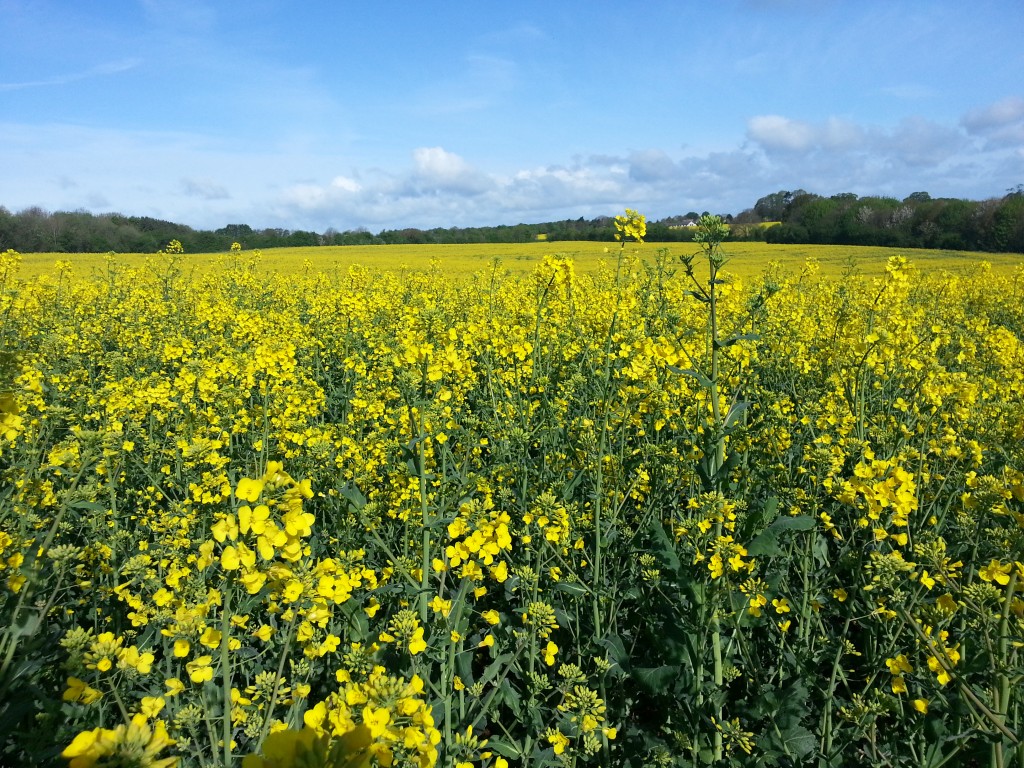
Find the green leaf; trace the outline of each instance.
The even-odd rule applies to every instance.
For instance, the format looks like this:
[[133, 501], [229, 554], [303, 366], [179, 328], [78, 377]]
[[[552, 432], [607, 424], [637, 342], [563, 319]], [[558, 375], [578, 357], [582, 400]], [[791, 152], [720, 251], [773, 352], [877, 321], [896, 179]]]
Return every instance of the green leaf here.
[[501, 670], [513, 657], [513, 653], [504, 653], [495, 658], [489, 666], [484, 671], [478, 681], [485, 684], [496, 677]]
[[797, 759], [801, 761], [815, 750], [817, 744], [817, 740], [813, 734], [806, 728], [798, 724], [790, 727], [783, 732], [782, 737], [783, 742], [788, 753], [795, 755]]
[[472, 685], [475, 681], [473, 674], [473, 662], [474, 652], [471, 650], [456, 654], [456, 673], [467, 686]]
[[609, 650], [613, 663], [625, 672], [629, 672], [631, 667], [631, 663], [629, 655], [620, 636], [616, 634], [610, 634], [600, 640], [598, 645], [602, 645]]
[[724, 429], [728, 430], [751, 405], [750, 401], [736, 401], [730, 408], [726, 416], [724, 423]]
[[816, 525], [815, 519], [807, 515], [798, 515], [796, 516], [783, 516], [779, 517], [773, 522], [771, 527], [780, 530], [806, 531], [813, 530]]
[[757, 535], [746, 547], [748, 554], [752, 557], [773, 557], [783, 555], [784, 551], [779, 545], [779, 536], [778, 531], [770, 528]]
[[520, 758], [522, 754], [522, 749], [511, 743], [500, 738], [492, 737], [487, 738], [487, 746], [491, 751], [495, 752], [504, 757], [514, 759]]
[[681, 671], [678, 665], [663, 665], [658, 667], [635, 668], [631, 676], [638, 684], [649, 692], [655, 694], [661, 694], [670, 692], [672, 688], [671, 683], [678, 679]]
[[70, 508], [101, 512], [107, 509], [105, 505], [98, 502], [83, 500], [78, 500], [69, 504]]
[[648, 527], [653, 540], [653, 546], [656, 554], [668, 570], [678, 573], [681, 567], [681, 563], [674, 543], [660, 520], [653, 516]]
[[589, 594], [590, 590], [585, 586], [578, 582], [572, 582], [560, 581], [555, 583], [554, 590], [557, 591], [564, 592], [576, 597], [580, 597]]
[[711, 380], [703, 374], [693, 369], [682, 369], [669, 364], [668, 369], [675, 374], [689, 376], [695, 379], [703, 388], [711, 388]]
[[367, 501], [365, 497], [354, 483], [348, 483], [339, 490], [339, 495], [348, 502], [350, 509], [357, 511], [361, 509], [366, 505]]
[[780, 545], [780, 536], [787, 531], [809, 531], [815, 529], [816, 521], [812, 517], [804, 515], [778, 517], [747, 546], [748, 554], [752, 556], [771, 557], [783, 555], [784, 551]]
[[721, 348], [733, 345], [741, 341], [755, 341], [760, 339], [761, 335], [757, 333], [749, 333], [745, 334], [741, 334], [732, 336], [720, 343]]
[[513, 688], [507, 678], [500, 684], [500, 698], [509, 708], [517, 719], [522, 717], [522, 702], [520, 694]]

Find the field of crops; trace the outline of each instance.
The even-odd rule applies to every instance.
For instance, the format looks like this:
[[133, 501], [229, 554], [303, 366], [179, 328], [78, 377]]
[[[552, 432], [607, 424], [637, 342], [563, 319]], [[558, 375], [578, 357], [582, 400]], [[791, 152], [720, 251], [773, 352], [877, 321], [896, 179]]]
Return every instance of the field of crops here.
[[753, 265], [730, 243], [723, 271], [714, 236], [690, 262], [647, 245], [594, 244], [595, 252], [551, 257], [552, 245], [514, 246], [493, 266], [493, 245], [459, 263], [325, 267], [324, 261], [275, 271], [269, 255], [235, 253], [193, 271], [188, 254], [35, 268], [10, 251], [0, 258], [0, 744], [0, 765], [285, 767], [368, 766], [633, 766], [767, 765], [1024, 766], [1024, 343], [1024, 270], [963, 264], [947, 272], [924, 255], [865, 262], [840, 280], [846, 260]]
[[[500, 271], [520, 275], [534, 271], [550, 254], [572, 258], [577, 274], [591, 274], [617, 256], [615, 243], [575, 241], [571, 242], [538, 242], [521, 244], [397, 245], [301, 247], [264, 250], [258, 263], [261, 270], [286, 274], [315, 271], [333, 273], [354, 267], [399, 272], [428, 269], [433, 265], [448, 276], [468, 277], [477, 272], [492, 269], [497, 261]], [[747, 280], [759, 278], [771, 264], [788, 273], [799, 272], [808, 259], [816, 260], [822, 276], [838, 278], [851, 272], [871, 276], [881, 276], [890, 257], [908, 252], [890, 247], [767, 244], [762, 242], [728, 242], [728, 271]], [[76, 254], [42, 253], [24, 254], [20, 275], [27, 278], [53, 274], [58, 263], [67, 263], [70, 275], [83, 278], [107, 271], [108, 262], [150, 273], [166, 268], [153, 254]], [[923, 271], [947, 270], [961, 275], [972, 271], [979, 263], [986, 262], [996, 274], [1010, 274], [1024, 257], [1019, 254], [1008, 254], [931, 250], [913, 250], [913, 263]], [[230, 254], [183, 254], [176, 267], [190, 274], [226, 268], [236, 261]], [[650, 263], [666, 246], [675, 255], [694, 253], [698, 247], [691, 243], [629, 243], [629, 252]]]

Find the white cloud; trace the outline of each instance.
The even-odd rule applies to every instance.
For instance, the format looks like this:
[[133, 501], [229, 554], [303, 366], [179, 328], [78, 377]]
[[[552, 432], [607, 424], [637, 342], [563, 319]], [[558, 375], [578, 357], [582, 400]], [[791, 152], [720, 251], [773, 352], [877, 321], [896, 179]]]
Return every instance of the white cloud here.
[[631, 153], [629, 157], [629, 178], [639, 182], [656, 182], [671, 179], [678, 175], [678, 168], [675, 163], [664, 151], [656, 149], [649, 149]]
[[1024, 149], [1024, 98], [1011, 96], [984, 107], [972, 110], [965, 115], [961, 123], [969, 134], [984, 138], [991, 148], [1006, 147]]
[[961, 131], [951, 126], [947, 126], [920, 118], [906, 118], [896, 128], [889, 131], [876, 131], [872, 139], [872, 150], [875, 154], [886, 156], [895, 164], [908, 166], [935, 167], [954, 157], [957, 153], [966, 147], [967, 140]]
[[797, 120], [778, 115], [754, 116], [748, 120], [747, 136], [769, 152], [807, 152], [821, 149], [842, 151], [856, 149], [864, 144], [864, 129], [852, 122], [842, 118], [830, 117], [820, 124]]
[[962, 123], [969, 132], [984, 134], [1024, 120], [1024, 98], [1016, 96], [1011, 96], [984, 107], [971, 110], [964, 116]]
[[0, 164], [22, 182], [0, 202], [12, 210], [38, 205], [50, 209], [108, 211], [150, 216], [213, 229], [230, 222], [308, 230], [489, 225], [611, 215], [629, 206], [655, 219], [695, 209], [735, 214], [774, 190], [802, 188], [824, 195], [846, 192], [903, 196], [919, 189], [943, 196], [982, 198], [1000, 194], [1024, 179], [1024, 141], [1010, 141], [1022, 124], [1021, 105], [1012, 99], [975, 109], [954, 123], [909, 118], [889, 126], [862, 124], [837, 115], [810, 122], [776, 114], [756, 115], [747, 122], [746, 142], [720, 151], [642, 146], [629, 151], [581, 154], [543, 165], [509, 163], [500, 170], [478, 165], [442, 145], [410, 148], [404, 162], [384, 168], [352, 161], [334, 141], [278, 142], [274, 147], [243, 145], [184, 132], [127, 131], [68, 125], [24, 125], [0, 122]]
[[475, 169], [458, 155], [447, 151], [441, 147], [424, 147], [413, 150], [414, 170], [412, 181], [418, 191], [443, 190], [458, 194], [475, 194], [485, 191], [493, 186], [493, 182], [489, 177]]
[[815, 130], [810, 124], [778, 115], [753, 116], [748, 122], [748, 136], [768, 151], [791, 151], [800, 152], [810, 150], [815, 144]]
[[339, 175], [333, 178], [331, 182], [331, 187], [335, 189], [347, 192], [354, 193], [361, 191], [362, 185], [354, 179]]
[[[944, 162], [965, 148], [969, 140], [958, 128], [915, 117], [906, 118], [894, 127], [862, 126], [843, 118], [831, 117], [817, 124], [774, 115], [752, 117], [748, 122], [747, 136], [771, 158], [775, 155], [787, 156], [786, 163], [798, 162], [793, 156], [802, 156], [805, 164], [818, 164], [831, 160], [868, 165], [909, 166], [935, 166]], [[844, 177], [837, 164], [837, 178]]]

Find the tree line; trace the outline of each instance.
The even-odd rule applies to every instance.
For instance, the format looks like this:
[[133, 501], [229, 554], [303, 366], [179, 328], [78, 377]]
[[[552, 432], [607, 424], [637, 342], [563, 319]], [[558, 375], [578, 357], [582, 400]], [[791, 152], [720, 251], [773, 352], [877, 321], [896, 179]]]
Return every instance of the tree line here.
[[[156, 252], [172, 240], [178, 240], [187, 253], [209, 253], [227, 251], [235, 241], [245, 249], [327, 245], [446, 244], [457, 243], [522, 243], [540, 240], [558, 241], [577, 240], [612, 241], [615, 233], [614, 220], [611, 216], [530, 224], [422, 229], [414, 228], [386, 229], [374, 234], [363, 228], [341, 231], [331, 228], [323, 232], [274, 228], [257, 229], [245, 224], [231, 224], [215, 230], [198, 230], [182, 224], [146, 217], [91, 213], [84, 211], [50, 213], [36, 206], [15, 213], [0, 206], [0, 252], [9, 248], [23, 252], [88, 252], [145, 253]], [[691, 212], [683, 216], [671, 217], [648, 225], [648, 238], [657, 241], [680, 241], [692, 239], [692, 231], [683, 225], [700, 217], [701, 213]]]
[[759, 199], [754, 207], [738, 215], [735, 220], [739, 224], [763, 221], [779, 221], [780, 225], [759, 229], [767, 242], [866, 245], [953, 250], [1024, 253], [1024, 185], [1019, 185], [1000, 198], [977, 201], [949, 198], [933, 198], [926, 192], [916, 192], [901, 200], [888, 197], [862, 197], [849, 193], [824, 197], [801, 190], [777, 192]]
[[[177, 239], [187, 253], [227, 252], [236, 241], [245, 249], [326, 245], [507, 243], [584, 240], [613, 241], [615, 232], [614, 218], [606, 216], [527, 224], [472, 227], [386, 229], [374, 234], [363, 228], [341, 231], [331, 228], [323, 232], [274, 228], [257, 229], [245, 224], [231, 224], [215, 230], [202, 230], [157, 218], [73, 211], [48, 212], [36, 206], [14, 213], [0, 205], [0, 253], [8, 248], [23, 252], [153, 253]], [[931, 197], [927, 192], [917, 192], [902, 200], [886, 197], [859, 197], [851, 192], [825, 197], [801, 190], [776, 192], [759, 199], [751, 209], [721, 216], [731, 226], [730, 239], [791, 243], [871, 245], [1024, 253], [1024, 184], [1000, 198], [981, 201]], [[691, 240], [701, 213], [694, 211], [648, 223], [646, 239], [652, 242], [682, 242]]]

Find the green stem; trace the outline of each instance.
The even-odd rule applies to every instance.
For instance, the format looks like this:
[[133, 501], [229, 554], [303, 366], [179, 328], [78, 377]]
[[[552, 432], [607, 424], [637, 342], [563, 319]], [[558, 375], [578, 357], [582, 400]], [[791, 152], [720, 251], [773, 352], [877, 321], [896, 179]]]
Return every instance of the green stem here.
[[291, 634], [299, 612], [292, 607], [292, 616], [287, 629], [287, 636], [282, 646], [282, 650], [270, 698], [268, 703], [267, 712], [261, 730], [258, 745], [261, 749], [263, 743], [267, 736], [273, 715], [273, 710], [276, 705], [277, 698], [285, 664], [288, 657], [291, 644]]
[[223, 742], [223, 759], [225, 768], [230, 768], [232, 761], [231, 745], [232, 739], [231, 700], [231, 674], [229, 641], [230, 637], [230, 585], [226, 585], [222, 592], [221, 621], [221, 630], [222, 634], [220, 647], [223, 706], [223, 723], [222, 728]]
[[936, 646], [932, 638], [926, 634], [904, 608], [899, 607], [898, 612], [916, 635], [927, 647], [944, 671], [956, 684], [977, 714], [987, 721], [1015, 745], [1021, 744], [1021, 740], [1016, 733], [1006, 727], [999, 715], [991, 710], [963, 680], [958, 673], [954, 670], [944, 649]]

